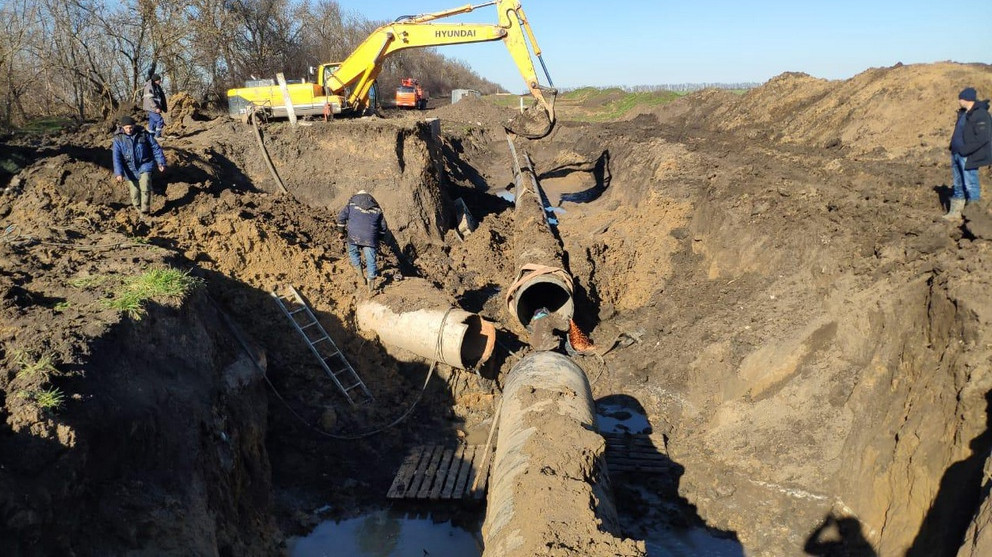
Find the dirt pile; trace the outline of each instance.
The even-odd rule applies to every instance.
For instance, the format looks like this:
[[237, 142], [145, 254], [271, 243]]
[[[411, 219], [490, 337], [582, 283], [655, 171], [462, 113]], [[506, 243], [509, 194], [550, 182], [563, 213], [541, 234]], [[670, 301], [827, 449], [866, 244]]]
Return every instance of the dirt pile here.
[[195, 127], [195, 122], [204, 122], [213, 119], [204, 113], [199, 104], [192, 96], [185, 92], [180, 92], [169, 98], [168, 104], [169, 110], [166, 116], [168, 119], [164, 131], [166, 135], [183, 135], [191, 128]]
[[4, 517], [0, 544], [11, 555], [72, 553], [111, 554], [123, 549], [209, 553], [221, 547], [239, 554], [270, 555], [276, 534], [270, 513], [270, 482], [264, 438], [266, 402], [256, 369], [208, 298], [198, 290], [187, 301], [162, 299], [148, 306], [143, 318], [129, 318], [113, 307], [125, 280], [145, 270], [174, 263], [167, 249], [134, 238], [140, 223], [111, 207], [123, 197], [112, 190], [104, 168], [58, 155], [21, 173], [25, 190], [0, 197], [0, 210], [5, 226], [0, 248], [0, 323], [3, 404], [0, 446], [5, 471], [0, 476], [0, 508]]
[[992, 90], [992, 66], [980, 64], [967, 65], [940, 63], [905, 65], [869, 69], [848, 80], [830, 81], [796, 73], [785, 73], [739, 96], [728, 92], [712, 91], [690, 96], [653, 111], [662, 119], [678, 118], [686, 125], [702, 125], [712, 130], [734, 132], [818, 150], [830, 150], [846, 147], [853, 153], [870, 154], [886, 158], [906, 158], [929, 159], [945, 152], [954, 123], [957, 95], [965, 86], [974, 86], [987, 97]]

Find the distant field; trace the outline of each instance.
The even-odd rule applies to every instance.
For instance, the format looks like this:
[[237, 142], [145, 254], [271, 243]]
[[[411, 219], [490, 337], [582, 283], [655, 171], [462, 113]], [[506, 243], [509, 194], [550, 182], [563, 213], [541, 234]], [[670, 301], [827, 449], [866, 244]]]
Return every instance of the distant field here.
[[[558, 118], [566, 120], [597, 122], [617, 120], [637, 106], [654, 106], [670, 102], [686, 94], [681, 92], [664, 91], [648, 92], [628, 92], [618, 88], [599, 88], [587, 87], [566, 92], [558, 95], [555, 107]], [[518, 107], [520, 102], [520, 97], [511, 95], [505, 96], [486, 96], [493, 102], [501, 106]], [[528, 104], [528, 99], [524, 96], [524, 103]]]

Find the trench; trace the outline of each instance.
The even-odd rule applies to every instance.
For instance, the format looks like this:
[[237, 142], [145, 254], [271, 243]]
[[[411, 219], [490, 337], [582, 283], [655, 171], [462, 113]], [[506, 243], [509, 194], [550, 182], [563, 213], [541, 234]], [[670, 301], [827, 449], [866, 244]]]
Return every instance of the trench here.
[[[577, 554], [717, 555], [821, 553], [841, 547], [856, 554], [947, 554], [967, 527], [988, 446], [986, 396], [977, 371], [988, 340], [982, 298], [959, 267], [934, 265], [930, 255], [944, 245], [942, 229], [899, 234], [838, 177], [811, 184], [806, 172], [745, 146], [638, 124], [597, 133], [577, 124], [528, 149], [555, 229], [538, 236], [501, 194], [514, 179], [501, 136], [446, 127], [439, 138], [428, 124], [334, 121], [335, 130], [268, 128], [265, 137], [295, 199], [280, 199], [248, 148], [214, 138], [213, 151], [182, 154], [190, 166], [164, 194], [162, 219], [132, 226], [206, 280], [207, 326], [185, 327], [167, 307], [133, 328], [126, 322], [99, 339], [110, 346], [125, 345], [162, 322], [182, 340], [217, 347], [204, 352], [176, 350], [165, 364], [148, 369], [161, 384], [154, 392], [191, 433], [184, 437], [148, 413], [132, 415], [99, 446], [128, 445], [126, 461], [142, 472], [158, 431], [191, 455], [209, 454], [207, 481], [223, 487], [196, 494], [197, 516], [222, 515], [217, 531], [199, 532], [174, 515], [115, 527], [108, 543], [135, 549], [144, 535], [166, 550], [177, 531], [222, 554], [265, 554], [275, 546], [305, 556], [332, 546], [362, 555], [482, 554], [489, 510], [485, 499], [439, 502], [392, 500], [385, 496], [406, 458], [416, 447], [441, 447], [435, 455], [496, 439], [495, 453], [512, 443], [492, 434], [511, 371], [533, 354], [556, 354], [573, 363], [588, 386], [583, 416], [553, 429], [559, 445], [531, 456], [544, 480], [578, 462], [560, 477], [581, 478], [581, 504], [555, 506], [526, 491], [512, 505], [527, 529], [552, 517], [554, 535]], [[373, 175], [372, 190], [382, 202], [394, 236], [382, 254], [383, 291], [370, 296], [334, 240], [331, 210]], [[349, 405], [273, 302], [269, 291], [287, 284], [299, 288], [323, 326], [375, 394], [374, 404]], [[651, 438], [651, 473], [609, 466], [610, 435]], [[598, 356], [578, 352], [566, 330], [553, 330], [543, 351], [532, 347], [543, 310], [570, 319], [598, 345]], [[507, 301], [506, 292], [529, 255], [543, 263], [558, 262], [571, 283], [542, 274]], [[69, 195], [108, 206], [121, 200], [70, 173], [59, 177]], [[571, 384], [561, 390], [530, 385], [518, 395], [537, 407], [582, 390]], [[460, 199], [479, 224], [470, 234], [454, 231], [454, 199]], [[852, 234], [839, 224], [877, 221], [874, 236]], [[371, 303], [390, 310], [363, 327], [359, 312]], [[453, 352], [435, 331], [458, 324]], [[122, 349], [130, 371], [147, 361], [139, 352]], [[224, 388], [214, 389], [195, 370], [213, 370]], [[688, 141], [708, 142], [716, 156], [686, 149]], [[173, 394], [191, 376], [205, 383], [183, 389], [183, 405]], [[582, 530], [579, 510], [605, 526]], [[110, 350], [93, 370], [114, 369]], [[792, 188], [767, 192], [768, 181], [789, 182]], [[753, 181], [741, 179], [756, 166], [768, 173]], [[253, 538], [237, 535], [271, 519]], [[168, 332], [153, 337], [156, 346], [168, 343]], [[452, 307], [469, 315], [448, 321]], [[225, 318], [241, 333], [226, 333]]]

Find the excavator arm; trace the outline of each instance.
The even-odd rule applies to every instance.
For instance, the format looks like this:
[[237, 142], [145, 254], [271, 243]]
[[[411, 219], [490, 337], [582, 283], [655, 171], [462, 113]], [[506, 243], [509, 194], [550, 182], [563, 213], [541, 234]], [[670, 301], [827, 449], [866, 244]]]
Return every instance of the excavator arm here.
[[[342, 62], [321, 65], [318, 71], [318, 84], [324, 87], [325, 94], [343, 97], [342, 110], [362, 112], [369, 108], [370, 92], [386, 58], [394, 52], [407, 49], [502, 40], [516, 64], [542, 115], [537, 129], [530, 129], [534, 124], [525, 120], [508, 123], [507, 130], [515, 134], [534, 139], [548, 135], [555, 124], [554, 100], [557, 92], [553, 87], [535, 37], [518, 0], [496, 0], [476, 6], [469, 5], [434, 13], [405, 17], [378, 28]], [[497, 24], [433, 23], [437, 20], [469, 12], [495, 4], [499, 15]], [[532, 59], [530, 47], [540, 63], [548, 82], [547, 88], [540, 84]]]

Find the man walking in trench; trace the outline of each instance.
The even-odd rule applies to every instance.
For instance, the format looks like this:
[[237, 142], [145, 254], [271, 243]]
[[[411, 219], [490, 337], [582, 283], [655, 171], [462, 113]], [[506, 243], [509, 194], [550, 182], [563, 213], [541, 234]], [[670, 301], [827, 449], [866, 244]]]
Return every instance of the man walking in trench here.
[[131, 203], [144, 216], [150, 215], [152, 196], [151, 173], [156, 164], [160, 172], [164, 172], [166, 163], [163, 151], [150, 133], [135, 123], [134, 119], [129, 116], [123, 116], [120, 120], [120, 128], [114, 135], [112, 146], [112, 154], [115, 179], [120, 183], [126, 179], [130, 188]]
[[168, 111], [166, 96], [161, 86], [161, 76], [154, 73], [146, 83], [144, 88], [143, 103], [143, 109], [148, 113], [148, 131], [153, 134], [156, 140], [161, 140], [165, 123], [162, 114]]
[[364, 190], [360, 190], [351, 197], [346, 205], [339, 213], [337, 217], [337, 226], [340, 234], [343, 238], [347, 231], [347, 250], [352, 264], [362, 277], [362, 268], [361, 255], [364, 255], [366, 267], [365, 280], [370, 293], [375, 292], [377, 285], [377, 266], [376, 259], [378, 243], [385, 236], [387, 229], [382, 210], [373, 196]]

